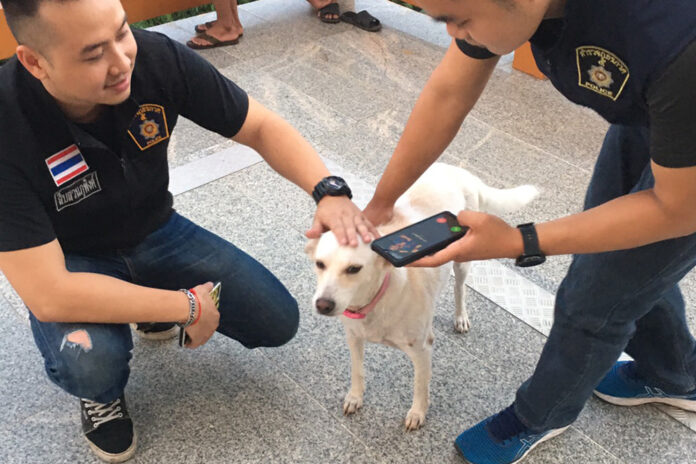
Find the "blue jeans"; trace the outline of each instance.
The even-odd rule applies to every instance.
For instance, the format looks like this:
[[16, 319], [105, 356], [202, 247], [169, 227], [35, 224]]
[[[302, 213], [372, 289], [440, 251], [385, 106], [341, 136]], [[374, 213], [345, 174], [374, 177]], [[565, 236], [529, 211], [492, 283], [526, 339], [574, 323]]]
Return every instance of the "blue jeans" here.
[[[651, 384], [669, 393], [685, 393], [696, 388], [696, 344], [687, 326], [682, 296], [677, 283], [696, 265], [696, 234], [664, 241], [629, 250], [574, 256], [570, 268], [557, 293], [553, 326], [533, 375], [518, 390], [515, 403], [517, 415], [526, 426], [537, 432], [568, 425], [576, 419], [594, 389], [624, 350], [635, 359], [638, 372]], [[606, 136], [586, 195], [585, 210], [623, 195], [653, 187], [654, 181], [650, 166], [648, 131], [639, 127], [611, 126]]]
[[[66, 267], [73, 272], [87, 272], [107, 275], [143, 286], [164, 289], [189, 288], [208, 281], [222, 281], [219, 332], [238, 341], [248, 348], [280, 346], [290, 340], [296, 333], [299, 321], [299, 311], [295, 300], [273, 274], [255, 260], [235, 246], [174, 212], [166, 224], [148, 236], [142, 243], [131, 249], [85, 254], [66, 254]], [[122, 394], [129, 376], [129, 362], [133, 346], [130, 328], [125, 324], [43, 323], [30, 314], [31, 325], [35, 341], [44, 358], [46, 371], [50, 379], [65, 391], [75, 396], [103, 403], [114, 400]]]

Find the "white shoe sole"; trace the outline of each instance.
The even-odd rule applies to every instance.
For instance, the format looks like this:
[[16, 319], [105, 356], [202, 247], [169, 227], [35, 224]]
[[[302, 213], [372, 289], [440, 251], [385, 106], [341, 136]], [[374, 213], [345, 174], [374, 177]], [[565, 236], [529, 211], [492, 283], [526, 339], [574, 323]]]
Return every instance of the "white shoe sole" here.
[[563, 433], [569, 426], [568, 426], [557, 429], [554, 429], [527, 449], [523, 455], [518, 459], [511, 463], [514, 464], [521, 462], [532, 450], [540, 444]]
[[122, 453], [116, 454], [108, 453], [100, 449], [85, 437], [85, 439], [88, 443], [90, 447], [97, 457], [106, 462], [111, 463], [119, 463], [124, 462], [130, 459], [134, 456], [137, 446], [137, 435], [134, 429], [133, 441], [131, 445], [127, 450]]
[[596, 391], [594, 391], [595, 396], [609, 403], [620, 406], [636, 406], [646, 404], [656, 403], [670, 405], [687, 411], [696, 412], [696, 401], [683, 399], [655, 397], [639, 398], [627, 398], [615, 397]]

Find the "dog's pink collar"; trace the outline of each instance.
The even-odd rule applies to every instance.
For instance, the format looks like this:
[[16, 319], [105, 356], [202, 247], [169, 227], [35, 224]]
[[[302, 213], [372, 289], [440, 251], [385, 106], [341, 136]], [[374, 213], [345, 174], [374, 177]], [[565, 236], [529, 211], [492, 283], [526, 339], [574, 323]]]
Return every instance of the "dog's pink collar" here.
[[354, 319], [364, 319], [369, 312], [375, 307], [386, 291], [389, 284], [390, 278], [390, 273], [388, 272], [385, 277], [381, 286], [378, 292], [371, 302], [365, 306], [354, 310], [346, 309], [343, 313], [343, 315], [349, 318]]

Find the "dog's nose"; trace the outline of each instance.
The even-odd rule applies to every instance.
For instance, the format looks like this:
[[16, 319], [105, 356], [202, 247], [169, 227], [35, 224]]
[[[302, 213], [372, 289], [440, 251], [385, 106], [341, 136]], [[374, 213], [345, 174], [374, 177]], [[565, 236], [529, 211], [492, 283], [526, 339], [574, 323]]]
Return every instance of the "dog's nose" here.
[[315, 304], [318, 312], [325, 315], [330, 313], [334, 310], [335, 306], [335, 302], [333, 300], [325, 298], [318, 298]]

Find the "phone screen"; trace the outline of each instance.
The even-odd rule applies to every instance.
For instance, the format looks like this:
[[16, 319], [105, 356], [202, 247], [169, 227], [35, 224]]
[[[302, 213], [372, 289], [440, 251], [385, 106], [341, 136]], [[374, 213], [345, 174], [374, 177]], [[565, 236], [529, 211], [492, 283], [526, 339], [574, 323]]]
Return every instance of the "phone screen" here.
[[467, 228], [459, 225], [455, 216], [449, 212], [443, 212], [385, 236], [375, 241], [373, 249], [393, 263], [402, 265], [439, 250], [461, 237], [466, 233]]

